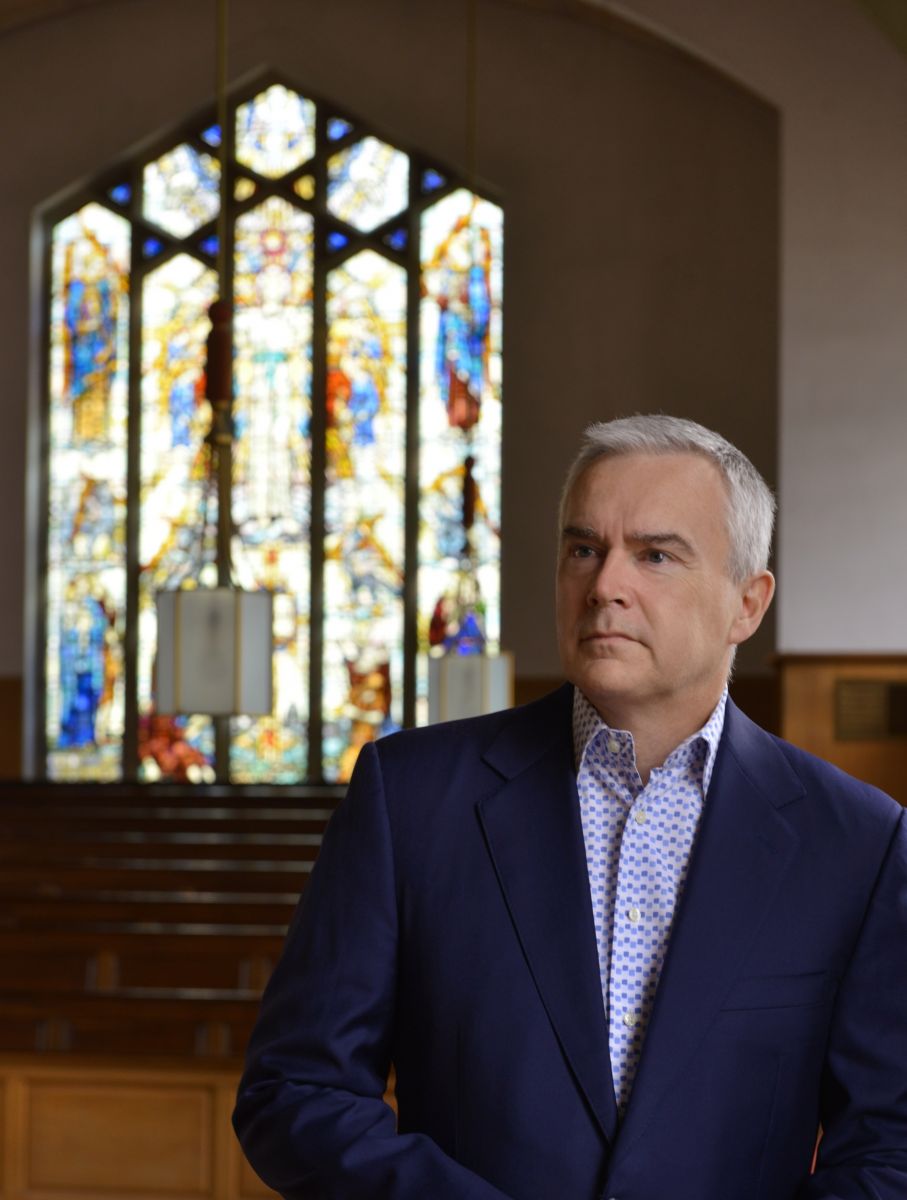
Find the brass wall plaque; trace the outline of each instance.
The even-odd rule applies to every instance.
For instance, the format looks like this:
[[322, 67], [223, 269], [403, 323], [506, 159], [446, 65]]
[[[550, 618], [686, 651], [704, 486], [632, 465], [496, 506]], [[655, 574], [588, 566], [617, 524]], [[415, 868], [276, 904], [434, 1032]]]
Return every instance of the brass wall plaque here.
[[844, 741], [907, 738], [907, 684], [887, 681], [846, 679], [837, 681], [835, 688], [835, 738]]

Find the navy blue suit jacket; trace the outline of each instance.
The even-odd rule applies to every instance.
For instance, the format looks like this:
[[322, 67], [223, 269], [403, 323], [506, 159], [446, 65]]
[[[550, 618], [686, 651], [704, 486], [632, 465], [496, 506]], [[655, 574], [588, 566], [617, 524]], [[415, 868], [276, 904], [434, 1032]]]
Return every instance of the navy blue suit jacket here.
[[[819, 1200], [904, 1200], [907, 1195], [907, 834], [900, 807], [886, 796], [764, 732], [731, 705], [627, 1113], [617, 1122], [572, 754], [570, 687], [524, 708], [391, 737], [363, 750], [347, 797], [335, 816], [262, 1006], [233, 1118], [245, 1152], [262, 1178], [288, 1198], [399, 1200]], [[397, 1072], [398, 1125], [381, 1099], [391, 1061]], [[816, 1174], [809, 1172], [819, 1122], [825, 1129]]]

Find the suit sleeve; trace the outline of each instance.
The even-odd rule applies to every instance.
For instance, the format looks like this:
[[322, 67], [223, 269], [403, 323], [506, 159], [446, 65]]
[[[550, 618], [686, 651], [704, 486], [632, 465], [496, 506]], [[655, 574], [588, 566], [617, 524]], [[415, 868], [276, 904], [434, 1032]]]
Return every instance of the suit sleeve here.
[[331, 821], [315, 868], [288, 934], [284, 952], [267, 987], [249, 1047], [234, 1114], [234, 1126], [247, 1158], [262, 1179], [288, 1200], [507, 1200], [502, 1193], [443, 1153], [437, 1144], [422, 1134], [397, 1135], [394, 1114], [383, 1101], [393, 1039], [398, 943], [398, 925], [393, 855], [378, 756], [373, 745], [362, 750], [347, 796]]
[[821, 1116], [823, 1131], [815, 1173], [799, 1192], [797, 1200], [903, 1200], [907, 1195], [907, 822], [901, 813], [876, 884], [858, 941], [839, 991], [826, 1059]]

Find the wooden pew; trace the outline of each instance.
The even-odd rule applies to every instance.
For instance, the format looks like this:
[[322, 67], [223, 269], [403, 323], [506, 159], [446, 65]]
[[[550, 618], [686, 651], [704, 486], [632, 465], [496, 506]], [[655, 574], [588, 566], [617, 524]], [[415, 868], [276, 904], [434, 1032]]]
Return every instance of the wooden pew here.
[[1, 784], [0, 789], [0, 1050], [41, 1049], [93, 1053], [239, 1055], [252, 1024], [260, 993], [279, 954], [285, 930], [316, 858], [325, 825], [342, 794], [342, 788], [246, 788], [107, 785]]

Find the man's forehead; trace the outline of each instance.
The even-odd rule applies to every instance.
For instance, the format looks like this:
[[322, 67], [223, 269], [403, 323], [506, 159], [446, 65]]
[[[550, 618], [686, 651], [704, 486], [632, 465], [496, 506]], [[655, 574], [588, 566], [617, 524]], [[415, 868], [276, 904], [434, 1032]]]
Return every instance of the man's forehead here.
[[591, 536], [600, 534], [602, 522], [617, 514], [631, 526], [641, 540], [654, 540], [655, 535], [679, 536], [691, 543], [698, 541], [697, 533], [714, 524], [723, 530], [726, 522], [726, 488], [721, 471], [706, 456], [683, 451], [661, 454], [632, 453], [602, 456], [590, 462], [577, 478], [565, 500], [560, 533], [585, 531]]
[[695, 450], [672, 449], [663, 451], [648, 451], [638, 450], [604, 453], [588, 462], [581, 473], [579, 478], [597, 470], [609, 469], [630, 474], [650, 469], [659, 470], [678, 469], [695, 471], [713, 475], [717, 479], [721, 479], [721, 473], [716, 463], [706, 455]]
[[695, 491], [719, 489], [726, 496], [724, 479], [718, 467], [707, 457], [693, 452], [678, 451], [658, 454], [635, 452], [601, 456], [591, 461], [577, 476], [566, 498], [565, 511], [569, 511], [572, 503], [587, 500], [590, 492], [613, 492], [615, 498], [620, 499], [627, 495], [636, 495], [640, 500], [651, 499], [680, 508], [684, 507], [691, 489]]

